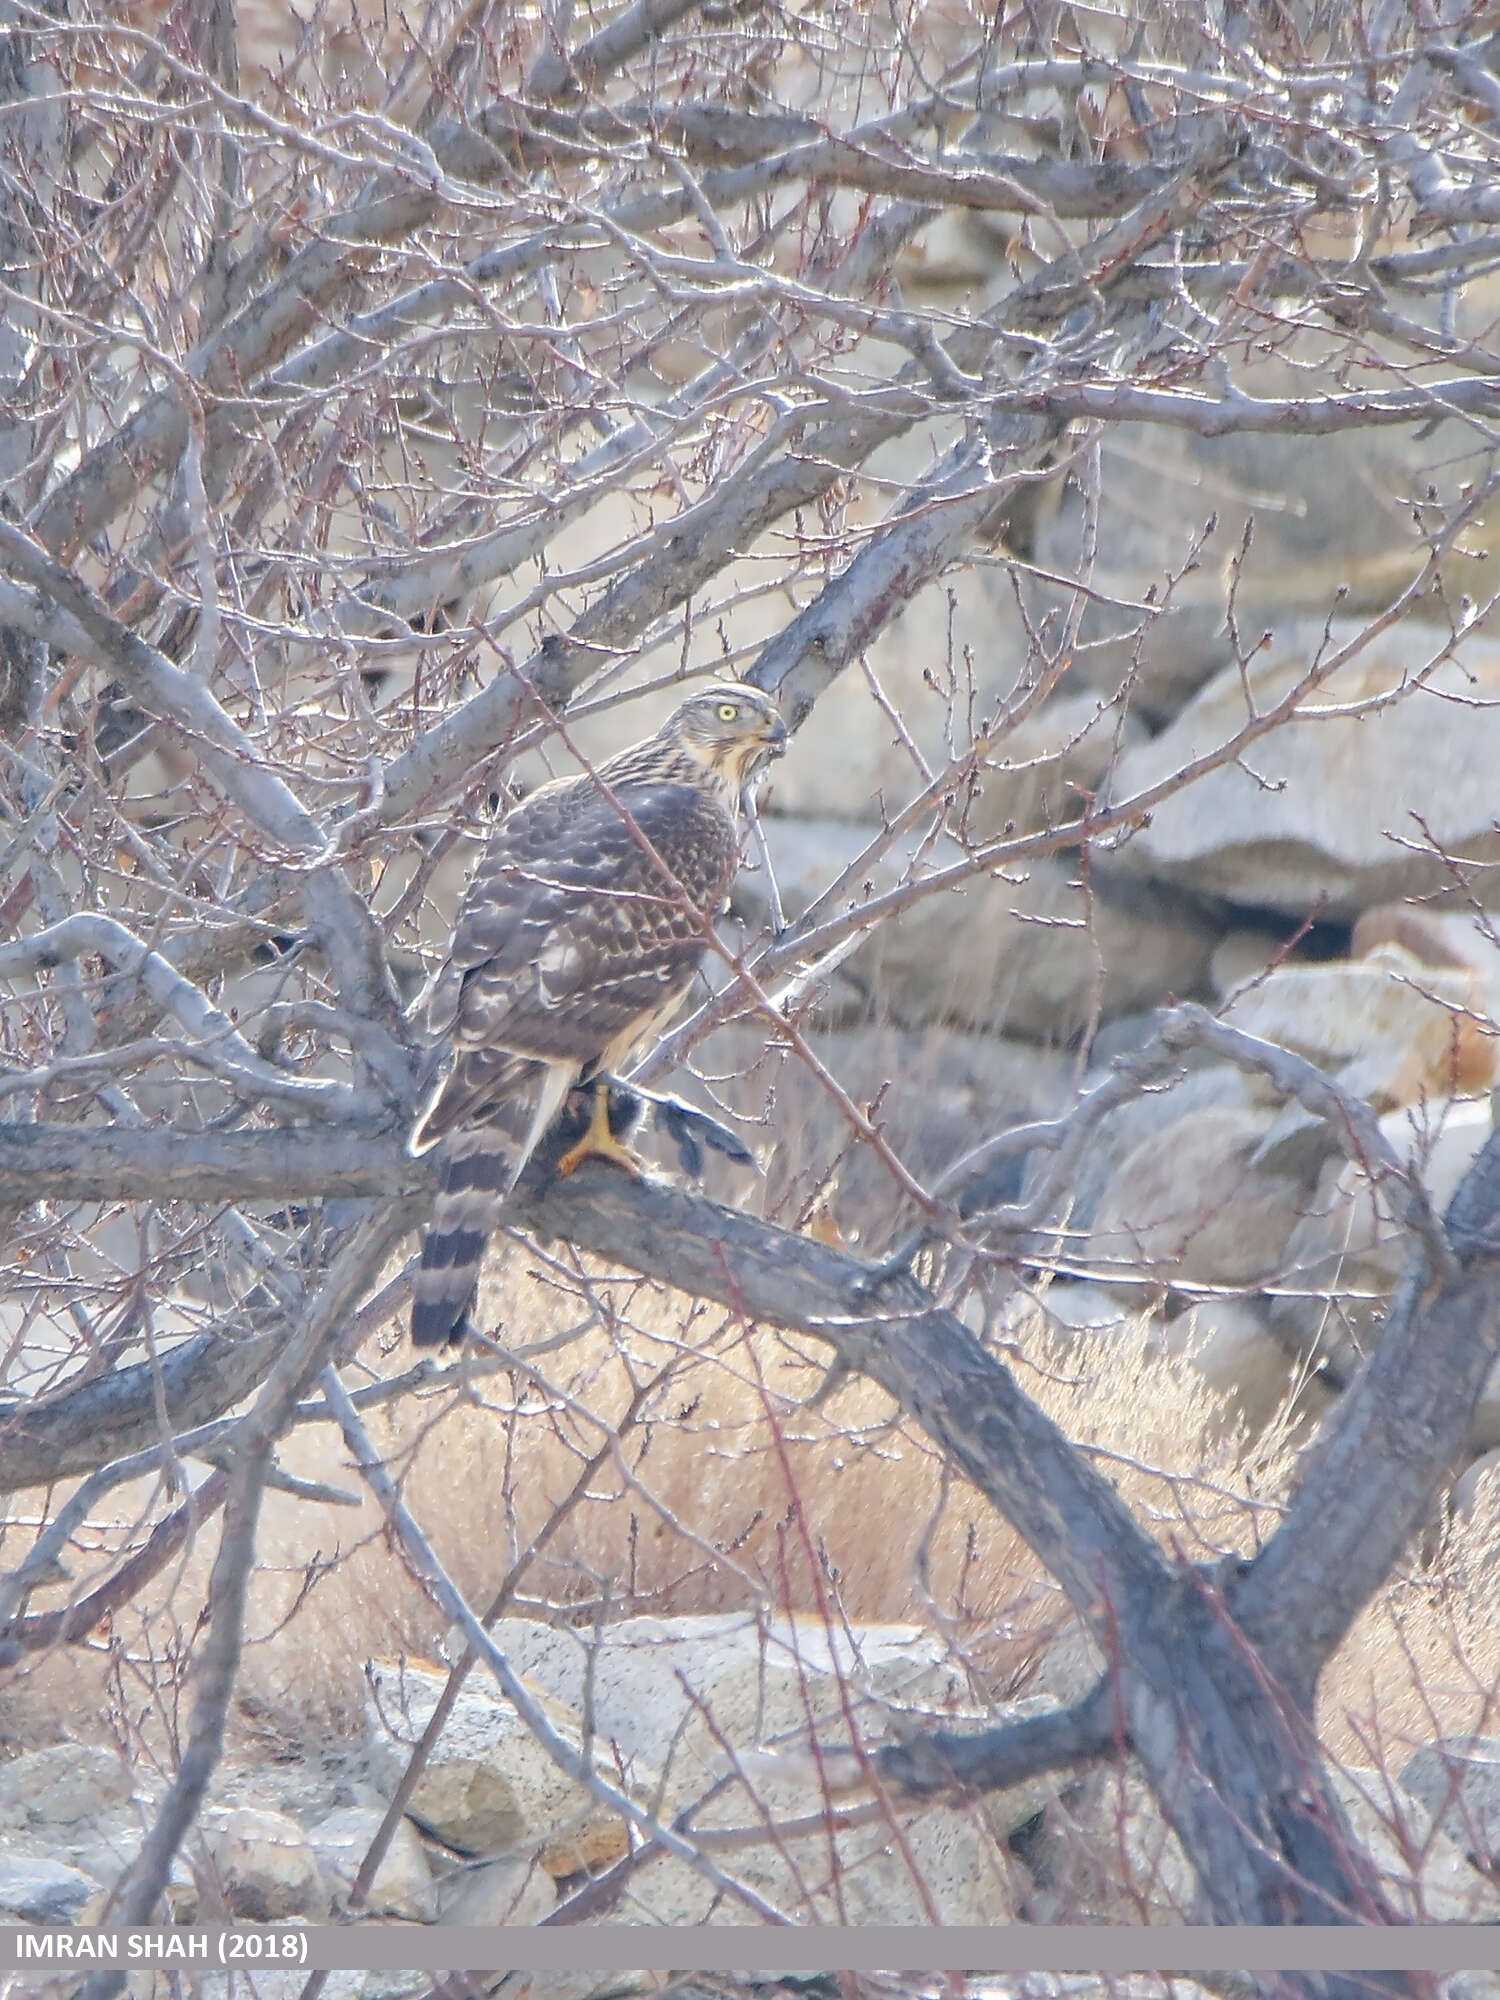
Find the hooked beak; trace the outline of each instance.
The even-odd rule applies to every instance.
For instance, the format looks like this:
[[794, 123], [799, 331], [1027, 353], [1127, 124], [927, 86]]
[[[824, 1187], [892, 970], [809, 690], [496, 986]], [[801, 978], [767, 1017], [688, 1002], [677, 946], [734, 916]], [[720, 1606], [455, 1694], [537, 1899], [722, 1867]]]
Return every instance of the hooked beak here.
[[788, 733], [785, 721], [780, 715], [775, 715], [768, 722], [760, 739], [768, 756], [778, 757], [784, 754], [787, 746]]

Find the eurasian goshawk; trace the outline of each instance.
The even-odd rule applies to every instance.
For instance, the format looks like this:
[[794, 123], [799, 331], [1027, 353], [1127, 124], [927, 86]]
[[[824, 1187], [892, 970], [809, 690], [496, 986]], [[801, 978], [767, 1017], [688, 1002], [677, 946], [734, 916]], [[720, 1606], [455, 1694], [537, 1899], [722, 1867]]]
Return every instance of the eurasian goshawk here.
[[451, 1047], [451, 1063], [419, 1115], [409, 1146], [414, 1156], [442, 1147], [441, 1181], [414, 1286], [412, 1337], [419, 1346], [461, 1337], [488, 1240], [526, 1162], [575, 1086], [597, 1079], [588, 1131], [558, 1162], [564, 1175], [593, 1154], [639, 1169], [609, 1130], [608, 1080], [640, 1046], [661, 1032], [692, 986], [739, 861], [739, 809], [745, 787], [760, 766], [785, 748], [786, 728], [768, 695], [745, 685], [719, 682], [689, 696], [656, 734], [606, 760], [594, 774], [544, 784], [500, 820], [466, 893], [449, 954], [430, 1002], [429, 1027]]

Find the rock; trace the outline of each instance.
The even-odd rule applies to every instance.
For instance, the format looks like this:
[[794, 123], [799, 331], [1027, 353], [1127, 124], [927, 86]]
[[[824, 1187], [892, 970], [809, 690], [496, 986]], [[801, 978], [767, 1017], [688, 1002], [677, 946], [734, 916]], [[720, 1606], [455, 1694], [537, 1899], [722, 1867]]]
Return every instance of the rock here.
[[1403, 1779], [1399, 1786], [1381, 1770], [1334, 1765], [1330, 1772], [1331, 1786], [1355, 1836], [1374, 1861], [1382, 1887], [1404, 1921], [1423, 1924], [1470, 1923], [1494, 1924], [1500, 1917], [1500, 1888], [1471, 1864], [1461, 1844], [1433, 1822], [1433, 1811]]
[[[408, 1803], [409, 1818], [451, 1847], [473, 1855], [517, 1854], [528, 1857], [565, 1832], [591, 1840], [595, 1853], [615, 1858], [628, 1844], [625, 1826], [561, 1771], [513, 1708], [475, 1675], [465, 1683]], [[372, 1662], [368, 1668], [367, 1737], [373, 1777], [393, 1792], [445, 1686], [447, 1675], [407, 1663]], [[582, 1744], [575, 1713], [560, 1706], [543, 1680], [532, 1687], [555, 1725], [576, 1750]], [[518, 1665], [497, 1630], [497, 1642]]]
[[1305, 1207], [1306, 1185], [1301, 1179], [1257, 1170], [1252, 1161], [1270, 1120], [1260, 1109], [1206, 1106], [1174, 1120], [1164, 1138], [1150, 1137], [1124, 1156], [1102, 1194], [1086, 1246], [1086, 1260], [1101, 1282], [1128, 1298], [1138, 1295], [1141, 1286], [1249, 1286], [1269, 1280], [1281, 1267], [1285, 1245]]
[[[1172, 1127], [1191, 1113], [1206, 1109], [1248, 1110], [1252, 1105], [1252, 1087], [1245, 1074], [1231, 1065], [1214, 1063], [1189, 1070], [1168, 1086], [1133, 1099], [1101, 1121], [1070, 1185], [1069, 1227], [1075, 1243], [1081, 1244], [1097, 1215], [1104, 1193], [1116, 1176], [1122, 1160], [1151, 1140], [1163, 1146]], [[1027, 1195], [1033, 1193], [1048, 1164], [1047, 1156], [1040, 1155], [1027, 1177]], [[1090, 1083], [1102, 1080], [1091, 1072]]]
[[[1095, 1920], [1180, 1924], [1196, 1919], [1196, 1876], [1180, 1843], [1165, 1822], [1146, 1784], [1132, 1765], [1123, 1775], [1117, 1769], [1091, 1773], [1070, 1797], [1069, 1812], [1080, 1840], [1092, 1851], [1093, 1867], [1080, 1878], [1097, 1899], [1086, 1913]], [[1430, 1826], [1430, 1814], [1381, 1771], [1333, 1765], [1328, 1772], [1330, 1787], [1354, 1838], [1372, 1859], [1383, 1891], [1407, 1923], [1492, 1923], [1500, 1913], [1500, 1891], [1471, 1865], [1455, 1843]]]
[[[1461, 853], [1471, 867], [1500, 857], [1494, 823], [1492, 775], [1500, 756], [1500, 649], [1480, 633], [1463, 642], [1459, 655], [1388, 707], [1333, 721], [1290, 721], [1259, 741], [1247, 762], [1213, 769], [1152, 808], [1150, 822], [1119, 851], [1114, 865], [1196, 890], [1302, 917], [1323, 898], [1327, 915], [1347, 915], [1388, 897], [1439, 892], [1453, 886], [1442, 853], [1429, 850], [1427, 836], [1448, 854]], [[1218, 673], [1161, 736], [1121, 758], [1111, 796], [1127, 799], [1227, 741], [1244, 722], [1247, 701], [1240, 669], [1231, 664]], [[1309, 709], [1369, 701], [1388, 694], [1426, 666], [1442, 640], [1407, 621], [1373, 641], [1308, 699]], [[1321, 621], [1287, 627], [1249, 669], [1253, 696], [1262, 710], [1282, 698], [1318, 656], [1353, 640], [1363, 628], [1352, 622], [1336, 622], [1327, 643]]]
[[1206, 974], [1214, 933], [1201, 915], [1173, 894], [1130, 895], [1123, 880], [1104, 891], [1096, 878], [1090, 905], [1070, 863], [1048, 860], [1029, 863], [1021, 880], [979, 876], [962, 888], [921, 900], [879, 927], [854, 962], [880, 1007], [908, 1026], [947, 1021], [995, 1034], [1009, 1033], [1055, 1045], [1076, 1036], [1098, 1011], [1102, 1021], [1199, 990]]
[[92, 1898], [100, 1894], [102, 1886], [87, 1875], [48, 1856], [17, 1852], [0, 1846], [0, 1918], [8, 1922], [57, 1926], [71, 1924]]
[[0, 1765], [0, 1822], [67, 1826], [97, 1814], [102, 1808], [129, 1802], [132, 1787], [129, 1769], [117, 1755], [103, 1748], [69, 1741], [25, 1753]]
[[[1043, 858], [1011, 876], [978, 875], [961, 887], [937, 892], [873, 927], [870, 940], [839, 969], [847, 990], [862, 991], [867, 1005], [910, 1029], [947, 1022], [993, 1034], [1014, 1034], [1051, 1043], [1066, 1041], [1091, 1020], [1097, 999], [1103, 1021], [1194, 991], [1203, 983], [1215, 937], [1201, 910], [1182, 897], [1118, 877], [1086, 896], [1071, 862]], [[858, 860], [880, 829], [828, 819], [767, 818], [763, 823], [785, 913], [796, 918]], [[909, 836], [859, 872], [823, 914], [834, 916], [900, 884], [962, 861], [964, 850], [952, 839], [926, 846]], [[752, 869], [740, 876], [735, 906], [748, 920], [764, 921], [769, 912], [766, 878]]]
[[[1408, 1246], [1405, 1229], [1393, 1219], [1390, 1203], [1399, 1199], [1399, 1189], [1377, 1193], [1354, 1162], [1330, 1160], [1286, 1245], [1283, 1285], [1270, 1305], [1273, 1324], [1310, 1356], [1330, 1364], [1341, 1377], [1356, 1366], [1385, 1315], [1385, 1303], [1403, 1268]], [[1438, 1100], [1421, 1111], [1392, 1111], [1380, 1119], [1380, 1129], [1402, 1161], [1415, 1166], [1440, 1215], [1490, 1133], [1492, 1116], [1488, 1100], [1451, 1103]], [[1485, 1444], [1481, 1410], [1474, 1434], [1475, 1444]]]
[[316, 1856], [300, 1826], [289, 1816], [245, 1806], [205, 1814], [201, 1823], [202, 1838], [209, 1862], [210, 1878], [230, 1917], [258, 1922], [278, 1922], [293, 1917], [326, 1918], [330, 1908], [330, 1895]]
[[[1129, 675], [1133, 704], [1149, 718], [1170, 717], [1227, 656], [1225, 610], [1233, 568], [1237, 622], [1247, 644], [1298, 619], [1320, 630], [1328, 615], [1365, 618], [1383, 609], [1421, 570], [1428, 550], [1413, 534], [1408, 496], [1435, 481], [1456, 499], [1469, 446], [1457, 421], [1423, 441], [1388, 428], [1313, 440], [1243, 433], [1211, 440], [1157, 427], [1114, 426], [1106, 440], [1094, 583], [1099, 598], [1086, 609], [1071, 677], [1110, 692]], [[1076, 575], [1083, 534], [1083, 502], [1076, 483], [1069, 481], [1051, 512], [1039, 512], [1034, 559], [1040, 568]], [[1298, 375], [1277, 359], [1241, 355], [1236, 378], [1250, 394], [1301, 396]], [[1023, 587], [1035, 611], [1062, 604], [1061, 590], [1034, 580]], [[1468, 584], [1450, 557], [1444, 567], [1451, 603]], [[1165, 611], [1134, 611], [1151, 590]], [[1481, 602], [1487, 594], [1479, 571], [1472, 592]], [[1253, 519], [1255, 533], [1247, 549], [1244, 528]]]
[[1163, 1328], [1158, 1338], [1167, 1352], [1186, 1357], [1224, 1398], [1229, 1409], [1253, 1432], [1260, 1431], [1285, 1408], [1294, 1396], [1303, 1415], [1319, 1415], [1332, 1399], [1326, 1387], [1309, 1378], [1305, 1362], [1272, 1333], [1264, 1310], [1248, 1300], [1216, 1297], [1198, 1301]]
[[1080, 1700], [1093, 1688], [1105, 1670], [1105, 1657], [1092, 1632], [1075, 1613], [1068, 1612], [1025, 1683], [1025, 1694], [1047, 1701], [1059, 1707], [1067, 1707]]
[[934, 1717], [948, 1715], [967, 1694], [967, 1684], [945, 1648], [921, 1629], [904, 1626], [864, 1626], [830, 1631], [811, 1617], [759, 1619], [749, 1612], [694, 1617], [626, 1619], [610, 1626], [596, 1649], [592, 1631], [509, 1619], [496, 1625], [493, 1636], [514, 1666], [571, 1709], [584, 1700], [586, 1683], [596, 1730], [628, 1771], [634, 1766], [664, 1773], [672, 1797], [688, 1798], [718, 1775], [727, 1743], [737, 1752], [802, 1743], [811, 1727], [832, 1721], [847, 1741], [849, 1713], [866, 1733], [883, 1734], [890, 1714], [915, 1707]]
[[514, 1855], [465, 1864], [451, 1870], [438, 1888], [439, 1921], [445, 1925], [529, 1925], [541, 1921], [558, 1903], [555, 1881], [536, 1856]]
[[1231, 1002], [1225, 1017], [1236, 1027], [1305, 1056], [1381, 1112], [1438, 1098], [1469, 1096], [1489, 1088], [1496, 1074], [1497, 1038], [1484, 1019], [1488, 999], [1479, 973], [1470, 967], [1427, 967], [1396, 944], [1382, 944], [1360, 962], [1281, 967]]
[[[871, 1023], [808, 1033], [811, 1049], [858, 1105], [878, 1103], [880, 1124], [895, 1154], [921, 1179], [929, 1182], [994, 1132], [1060, 1111], [1071, 1093], [1072, 1065], [1066, 1054], [944, 1027], [917, 1032]], [[731, 1101], [752, 1118], [763, 1118], [768, 1092], [775, 1091], [774, 1144], [766, 1163], [761, 1212], [786, 1226], [803, 1226], [807, 1203], [832, 1182], [833, 1211], [842, 1232], [866, 1252], [879, 1251], [908, 1224], [909, 1214], [885, 1165], [867, 1145], [852, 1143], [848, 1121], [832, 1096], [810, 1079], [794, 1053], [768, 1048], [764, 1030], [753, 1026], [722, 1031], [709, 1040], [698, 1058], [706, 1074], [737, 1079], [711, 1110]], [[1007, 1162], [1000, 1200], [1019, 1190], [1025, 1159]], [[747, 1199], [746, 1175], [737, 1169], [737, 1180], [722, 1182], [724, 1197], [742, 1206]], [[754, 1127], [744, 1135], [756, 1144]]]
[[1197, 1892], [1196, 1878], [1178, 1839], [1164, 1821], [1134, 1763], [1090, 1769], [1069, 1788], [1063, 1800], [1049, 1809], [1024, 1850], [1043, 1885], [1046, 1903], [1027, 1900], [1031, 1921], [1178, 1924], [1193, 1922]]
[[1094, 1281], [1055, 1281], [1039, 1294], [1038, 1300], [1049, 1332], [1056, 1331], [1066, 1334], [1122, 1327], [1135, 1321], [1136, 1315], [1110, 1290]]
[[[61, 1857], [93, 1879], [110, 1886], [98, 1894], [99, 1909], [89, 1907], [79, 1921], [96, 1922], [114, 1884], [120, 1881], [139, 1853], [143, 1830], [141, 1811], [116, 1805], [87, 1820], [74, 1822], [58, 1829], [67, 1842]], [[189, 1856], [180, 1849], [171, 1861], [166, 1894], [174, 1922], [195, 1922], [199, 1900], [198, 1883]]]
[[[817, 1620], [723, 1616], [629, 1619], [606, 1629], [596, 1647], [594, 1632], [511, 1619], [495, 1626], [496, 1641], [521, 1671], [569, 1707], [583, 1699], [586, 1678], [602, 1755], [627, 1774], [662, 1769], [664, 1818], [705, 1792], [727, 1769], [740, 1779], [694, 1818], [705, 1827], [758, 1825], [764, 1812], [784, 1823], [810, 1815], [812, 1829], [782, 1845], [758, 1842], [725, 1858], [727, 1871], [800, 1921], [920, 1922], [930, 1894], [944, 1922], [997, 1920], [1012, 1912], [1011, 1867], [1002, 1838], [975, 1810], [944, 1806], [900, 1812], [901, 1840], [887, 1821], [831, 1834], [823, 1816], [832, 1785], [863, 1782], [860, 1767], [847, 1750], [851, 1718], [866, 1743], [888, 1735], [893, 1721], [954, 1721], [968, 1690], [965, 1675], [931, 1637], [912, 1627], [826, 1628]], [[632, 1905], [658, 1923], [746, 1922], [745, 1909], [684, 1863], [655, 1861], [631, 1883]], [[444, 1890], [443, 1921], [482, 1921], [492, 1895], [504, 1911], [540, 1887], [516, 1871]], [[1048, 1780], [1037, 1793], [994, 1802], [998, 1823], [1023, 1821], [1053, 1789]], [[829, 1753], [823, 1764], [807, 1748], [810, 1732]]]
[[1123, 712], [1089, 691], [1068, 692], [1067, 684], [1000, 739], [980, 775], [977, 790], [962, 806], [962, 826], [970, 838], [991, 839], [1012, 830], [1026, 832], [1065, 822], [1078, 814], [1086, 796], [1101, 794], [1121, 754], [1148, 739], [1144, 724], [1129, 711]]
[[1400, 1772], [1401, 1787], [1426, 1808], [1443, 1832], [1479, 1867], [1492, 1872], [1500, 1863], [1500, 1741], [1477, 1736], [1445, 1738], [1418, 1748]]
[[[857, 1926], [931, 1923], [970, 1925], [1014, 1922], [1018, 1909], [1021, 1872], [1003, 1844], [991, 1835], [979, 1809], [937, 1806], [918, 1813], [896, 1811], [896, 1830], [888, 1822], [830, 1836], [823, 1830], [782, 1840], [780, 1854], [769, 1843], [734, 1852], [725, 1871], [799, 1922]], [[760, 1920], [690, 1867], [674, 1858], [654, 1863], [635, 1880], [633, 1901], [645, 1919], [661, 1925], [743, 1924]], [[725, 1803], [731, 1810], [708, 1809], [700, 1823], [745, 1826], [760, 1823], [760, 1815], [741, 1795]], [[778, 1812], [776, 1791], [769, 1789], [765, 1809]]]
[[358, 2000], [419, 2000], [419, 1996], [430, 1995], [432, 1988], [432, 1977], [430, 1973], [389, 1970], [364, 1972], [358, 1991]]
[[1481, 973], [1491, 991], [1500, 983], [1500, 946], [1490, 919], [1469, 909], [1450, 909], [1398, 902], [1377, 905], [1362, 912], [1351, 930], [1349, 957], [1358, 961], [1376, 955], [1384, 947], [1392, 945], [1422, 965], [1437, 967], [1469, 967]]
[[1440, 1989], [1444, 2000], [1500, 2000], [1500, 1974], [1484, 1971], [1472, 1971], [1453, 1974]]
[[[1451, 1510], [1455, 1518], [1470, 1522], [1483, 1510], [1491, 1512], [1500, 1498], [1500, 1485], [1496, 1484], [1495, 1475], [1500, 1474], [1500, 1448], [1491, 1448], [1472, 1461], [1455, 1482], [1450, 1497]], [[1480, 1421], [1493, 1425], [1493, 1415], [1481, 1406]]]
[[[410, 1822], [403, 1819], [397, 1826], [361, 1908], [371, 1914], [427, 1922], [436, 1920], [437, 1897], [423, 1847]], [[360, 1865], [385, 1816], [377, 1809], [357, 1806], [337, 1809], [309, 1828], [308, 1842], [333, 1895], [335, 1907], [343, 1910]]]
[[[972, 741], [973, 720], [994, 714], [1016, 688], [1017, 664], [1027, 659], [1028, 641], [1007, 576], [993, 566], [979, 565], [952, 572], [901, 607], [880, 632], [862, 663], [843, 671], [821, 695], [771, 777], [770, 796], [777, 813], [826, 815], [871, 823], [898, 811], [929, 782], [900, 732], [916, 746], [930, 773], [943, 770]], [[885, 478], [919, 477], [930, 467], [933, 454], [915, 432], [876, 455], [870, 469]], [[884, 513], [889, 489], [868, 511], [873, 518]], [[951, 656], [957, 673], [950, 685], [945, 668]], [[1001, 743], [994, 754], [1004, 760], [1009, 745]]]
[[1287, 940], [1283, 934], [1263, 929], [1238, 927], [1226, 931], [1212, 953], [1209, 968], [1210, 983], [1216, 998], [1226, 999], [1249, 981], [1262, 977], [1270, 966], [1286, 950]]

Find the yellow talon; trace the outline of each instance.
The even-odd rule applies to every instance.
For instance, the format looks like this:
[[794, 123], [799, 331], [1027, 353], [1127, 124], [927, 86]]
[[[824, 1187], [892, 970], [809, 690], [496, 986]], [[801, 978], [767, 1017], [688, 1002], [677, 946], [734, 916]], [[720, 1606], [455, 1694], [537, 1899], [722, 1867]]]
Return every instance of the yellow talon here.
[[600, 1078], [592, 1086], [593, 1106], [588, 1128], [582, 1137], [561, 1156], [554, 1171], [560, 1177], [571, 1176], [588, 1158], [597, 1157], [620, 1167], [635, 1179], [642, 1179], [647, 1171], [646, 1164], [614, 1136], [609, 1125], [609, 1078]]

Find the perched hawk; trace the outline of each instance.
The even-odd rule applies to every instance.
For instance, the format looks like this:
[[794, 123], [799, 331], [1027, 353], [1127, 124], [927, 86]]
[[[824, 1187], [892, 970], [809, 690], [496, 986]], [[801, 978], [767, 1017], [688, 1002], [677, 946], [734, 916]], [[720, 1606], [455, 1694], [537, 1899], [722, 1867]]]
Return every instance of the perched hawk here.
[[636, 1047], [661, 1031], [688, 993], [738, 865], [740, 796], [760, 764], [785, 750], [786, 727], [767, 695], [746, 685], [720, 682], [690, 696], [655, 735], [613, 756], [590, 775], [548, 783], [529, 796], [497, 825], [461, 907], [449, 958], [431, 999], [430, 1029], [451, 1044], [452, 1063], [419, 1115], [409, 1146], [415, 1156], [442, 1147], [442, 1177], [414, 1286], [412, 1337], [419, 1346], [461, 1337], [489, 1236], [526, 1162], [575, 1085], [597, 1079], [589, 1131], [558, 1163], [567, 1174], [593, 1153], [639, 1169], [609, 1130], [608, 1080]]

